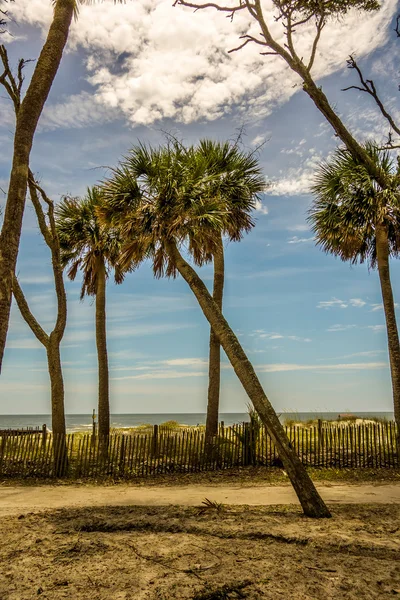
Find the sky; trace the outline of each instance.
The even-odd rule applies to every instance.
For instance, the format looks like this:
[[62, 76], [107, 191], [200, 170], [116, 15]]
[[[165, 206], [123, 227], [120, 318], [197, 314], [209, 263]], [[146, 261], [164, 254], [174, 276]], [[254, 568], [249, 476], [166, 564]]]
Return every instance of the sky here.
[[[169, 132], [191, 145], [202, 138], [232, 141], [243, 127], [243, 145], [248, 151], [261, 145], [259, 159], [270, 185], [255, 213], [256, 227], [239, 243], [225, 243], [226, 260], [225, 315], [254, 366], [267, 395], [278, 412], [333, 411], [392, 411], [392, 400], [384, 319], [378, 274], [364, 265], [352, 266], [322, 252], [316, 245], [306, 219], [311, 202], [310, 188], [316, 166], [334, 150], [339, 141], [280, 58], [259, 55], [260, 47], [249, 44], [239, 52], [229, 53], [244, 32], [258, 33], [246, 15], [238, 14], [233, 21], [212, 10], [198, 11], [173, 6], [171, 0], [139, 0], [118, 5], [108, 1], [80, 7], [79, 17], [73, 24], [68, 46], [41, 119], [32, 150], [31, 167], [49, 196], [57, 202], [64, 195], [83, 196], [87, 187], [101, 180], [126, 152], [139, 141], [158, 146]], [[117, 287], [110, 278], [107, 289], [107, 327], [111, 385], [111, 409], [113, 413], [162, 413], [205, 412], [207, 395], [207, 365], [209, 326], [184, 280], [154, 280], [150, 264], [145, 263]], [[394, 0], [383, 0], [381, 11], [369, 16], [354, 13], [325, 27], [313, 73], [334, 107], [358, 140], [385, 140], [388, 128], [368, 95], [341, 89], [357, 82], [355, 73], [345, 68], [349, 53], [354, 53], [366, 76], [373, 79], [381, 96], [395, 117], [399, 116], [398, 42], [393, 27], [399, 4]], [[9, 335], [0, 381], [0, 414], [50, 413], [50, 392], [45, 352], [13, 305]], [[90, 413], [97, 403], [97, 370], [93, 299], [79, 300], [80, 276], [73, 282], [66, 280], [68, 299], [68, 322], [62, 348], [67, 413]], [[55, 319], [55, 298], [49, 252], [38, 230], [32, 206], [27, 201], [17, 272], [31, 310], [45, 329], [50, 332]], [[11, 61], [38, 56], [52, 15], [51, 0], [20, 0], [11, 6], [11, 36], [4, 37]], [[0, 187], [6, 193], [11, 161], [14, 119], [10, 103], [2, 92], [0, 100]], [[248, 398], [223, 354], [221, 390], [221, 412], [245, 412]], [[307, 56], [313, 36], [308, 26], [295, 34], [299, 55]], [[282, 32], [268, 0], [263, 3], [274, 34], [281, 39]], [[391, 261], [394, 296], [399, 299], [399, 265]], [[212, 265], [198, 270], [210, 290], [212, 285]], [[26, 66], [26, 83], [31, 75], [34, 62]]]

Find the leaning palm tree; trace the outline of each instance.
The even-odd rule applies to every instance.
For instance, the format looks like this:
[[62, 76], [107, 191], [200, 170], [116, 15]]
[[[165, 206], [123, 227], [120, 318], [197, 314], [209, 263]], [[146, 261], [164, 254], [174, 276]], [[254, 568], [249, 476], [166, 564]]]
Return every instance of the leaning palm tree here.
[[[221, 201], [224, 208], [228, 206], [230, 219], [226, 219], [225, 228], [216, 239], [215, 232], [211, 230], [211, 239], [217, 241], [217, 247], [211, 254], [214, 269], [213, 288], [213, 298], [222, 313], [225, 270], [223, 236], [230, 241], [240, 241], [245, 233], [249, 232], [255, 224], [252, 214], [259, 194], [266, 189], [265, 178], [254, 152], [247, 153], [240, 150], [237, 143], [233, 144], [216, 142], [211, 140], [201, 140], [194, 155], [195, 159], [200, 160], [202, 167], [207, 175], [212, 177], [215, 188], [214, 194], [216, 199]], [[206, 431], [206, 442], [211, 448], [212, 439], [218, 434], [218, 425], [220, 390], [220, 342], [212, 327], [210, 331], [209, 354], [209, 374]], [[194, 257], [196, 264], [201, 265], [204, 260], [210, 259], [207, 246], [198, 246], [196, 237], [193, 237], [190, 249]], [[213, 193], [210, 185], [207, 194]]]
[[63, 266], [69, 265], [68, 275], [70, 279], [74, 280], [80, 268], [83, 273], [83, 279], [80, 298], [83, 299], [85, 295], [95, 296], [96, 310], [96, 339], [98, 362], [99, 383], [98, 396], [98, 429], [100, 438], [108, 437], [110, 428], [109, 385], [109, 377], [106, 334], [106, 283], [110, 270], [114, 269], [114, 278], [116, 283], [122, 283], [124, 276], [118, 265], [118, 260], [120, 249], [120, 240], [116, 231], [111, 228], [104, 228], [100, 225], [97, 212], [103, 201], [102, 194], [98, 187], [88, 188], [86, 197], [82, 199], [74, 198], [64, 198], [57, 208], [57, 227], [62, 253]]
[[207, 172], [202, 161], [194, 159], [195, 148], [186, 149], [180, 144], [169, 143], [166, 147], [155, 149], [141, 145], [135, 147], [114, 172], [110, 180], [104, 183], [104, 195], [107, 205], [102, 211], [102, 219], [118, 228], [124, 243], [120, 256], [121, 267], [131, 268], [147, 257], [152, 260], [155, 277], [181, 275], [189, 285], [249, 397], [273, 439], [306, 515], [313, 517], [329, 517], [330, 513], [314, 486], [308, 474], [291, 445], [279, 420], [262, 387], [252, 366], [238, 340], [202, 280], [181, 254], [180, 248], [185, 244], [203, 246], [212, 254], [217, 250], [221, 235], [227, 228], [231, 215], [229, 203], [223, 201], [223, 194], [217, 195], [214, 175]]
[[316, 235], [316, 241], [325, 251], [353, 264], [367, 262], [371, 268], [377, 268], [379, 274], [387, 332], [392, 384], [394, 411], [398, 434], [397, 439], [400, 459], [400, 346], [389, 266], [389, 258], [398, 256], [400, 249], [400, 168], [391, 158], [388, 152], [380, 150], [372, 143], [366, 143], [365, 149], [378, 168], [392, 181], [392, 188], [383, 190], [371, 176], [364, 165], [354, 159], [347, 149], [337, 149], [331, 160], [320, 165], [312, 188], [315, 199], [309, 213], [309, 220]]
[[[62, 59], [63, 52], [66, 45], [73, 16], [77, 17], [79, 4], [91, 3], [95, 0], [51, 0], [54, 7], [53, 18], [48, 31], [47, 37], [35, 66], [32, 77], [22, 101], [15, 102], [16, 116], [13, 156], [3, 223], [0, 235], [0, 372], [2, 364], [9, 324], [12, 295], [12, 284], [18, 255], [27, 188], [30, 155], [38, 123]], [[0, 45], [0, 57], [3, 64], [2, 84], [8, 92], [10, 88], [8, 57], [5, 46]], [[19, 93], [23, 83], [22, 68], [25, 62], [20, 60], [18, 69]]]

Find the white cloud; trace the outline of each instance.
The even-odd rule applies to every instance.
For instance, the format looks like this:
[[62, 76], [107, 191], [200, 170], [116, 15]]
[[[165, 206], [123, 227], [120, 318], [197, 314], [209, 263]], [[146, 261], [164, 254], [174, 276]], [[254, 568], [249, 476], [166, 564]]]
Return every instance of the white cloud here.
[[348, 302], [335, 298], [333, 298], [329, 301], [321, 301], [317, 304], [317, 308], [329, 309], [332, 308], [341, 308], [343, 309], [348, 307]]
[[[371, 304], [370, 306], [372, 307], [370, 312], [375, 312], [383, 310], [383, 304], [381, 303], [377, 304]], [[398, 308], [400, 304], [396, 303], [394, 304], [395, 308]]]
[[[232, 21], [214, 10], [197, 11], [176, 7], [164, 0], [140, 0], [123, 4], [105, 2], [80, 7], [79, 17], [72, 27], [69, 43], [70, 51], [81, 45], [87, 53], [88, 80], [94, 87], [92, 116], [87, 106], [91, 101], [87, 98], [79, 105], [82, 95], [63, 100], [60, 106], [47, 107], [46, 116], [48, 126], [86, 125], [90, 116], [97, 123], [103, 114], [106, 118], [122, 114], [133, 124], [149, 124], [163, 118], [170, 118], [186, 123], [201, 119], [213, 120], [229, 112], [235, 104], [239, 104], [243, 112], [257, 117], [270, 114], [274, 107], [285, 102], [297, 91], [298, 77], [286, 67], [282, 59], [274, 57], [261, 58], [259, 46], [249, 44], [240, 52], [228, 54], [228, 50], [238, 45], [240, 34], [249, 33], [258, 37], [260, 32], [246, 10], [238, 13]], [[354, 50], [354, 30], [357, 30], [357, 47], [358, 57], [367, 54], [385, 42], [388, 36], [388, 24], [397, 8], [397, 0], [384, 0], [382, 8], [379, 12], [359, 18], [359, 13], [355, 11], [343, 20], [331, 22], [323, 33], [313, 75], [318, 79], [342, 68], [344, 58]], [[46, 32], [52, 15], [52, 6], [49, 0], [20, 0], [9, 8], [15, 22], [39, 25]], [[308, 56], [313, 38], [313, 28], [311, 23], [296, 36], [297, 49], [299, 56]], [[281, 22], [275, 20], [272, 3], [268, 2], [263, 7], [274, 36], [283, 43], [283, 30]], [[289, 187], [299, 190], [299, 183], [292, 180]], [[78, 113], [76, 122], [71, 121], [74, 108]], [[283, 192], [283, 181], [278, 186], [278, 194]], [[301, 185], [305, 188], [307, 182], [302, 178]], [[101, 111], [104, 106], [110, 113]]]
[[126, 376], [118, 377], [114, 377], [110, 379], [115, 380], [131, 380], [135, 379], [144, 380], [148, 379], [152, 380], [157, 379], [169, 379], [197, 377], [202, 377], [206, 375], [206, 373], [201, 371], [193, 371], [189, 372], [185, 371], [161, 370], [154, 370], [154, 371], [138, 374]]
[[383, 350], [372, 350], [370, 351], [363, 351], [349, 354], [336, 357], [332, 357], [328, 359], [319, 359], [320, 361], [331, 360], [340, 360], [357, 357], [369, 357], [369, 358], [377, 356], [381, 354], [386, 352]]
[[35, 350], [45, 348], [33, 335], [32, 338], [28, 338], [12, 339], [7, 342], [7, 348], [19, 349], [28, 350]]
[[328, 332], [335, 332], [346, 331], [357, 327], [357, 326], [353, 324], [351, 325], [334, 324], [327, 329]]
[[385, 331], [386, 328], [385, 325], [375, 325], [371, 326], [368, 326], [367, 328], [372, 330], [375, 333], [379, 333], [383, 331]]
[[256, 330], [252, 332], [254, 333], [248, 334], [252, 337], [256, 337], [260, 339], [276, 340], [279, 339], [286, 339], [294, 341], [307, 342], [307, 343], [312, 341], [311, 339], [293, 335], [283, 335], [279, 333], [273, 332], [266, 332], [263, 330]]
[[297, 371], [314, 371], [337, 370], [366, 370], [387, 368], [388, 364], [384, 362], [373, 362], [371, 363], [349, 363], [321, 365], [293, 364], [288, 364], [284, 363], [280, 364], [272, 364], [260, 365], [256, 367], [258, 372], [274, 372]]
[[360, 308], [364, 307], [367, 303], [363, 300], [359, 298], [353, 298], [349, 300], [341, 300], [334, 297], [329, 301], [321, 301], [317, 304], [317, 308], [329, 309], [332, 308], [339, 308], [344, 309], [350, 306], [356, 308]]
[[276, 196], [286, 195], [288, 196], [309, 194], [315, 177], [315, 172], [323, 158], [322, 152], [318, 152], [313, 148], [308, 149], [309, 155], [300, 166], [286, 169], [283, 177], [279, 178], [271, 178], [271, 187], [267, 189], [267, 193]]
[[359, 298], [354, 298], [349, 300], [349, 304], [354, 307], [362, 307], [366, 305], [366, 302]]
[[259, 214], [267, 215], [269, 211], [268, 212], [268, 207], [261, 202], [261, 201], [257, 199], [255, 203], [255, 208], [256, 212], [261, 213]]
[[181, 366], [185, 367], [188, 366], [194, 366], [203, 367], [208, 365], [208, 361], [204, 359], [196, 358], [180, 358], [178, 359], [173, 359], [162, 361], [160, 362], [163, 364], [176, 367]]
[[308, 225], [304, 224], [298, 224], [296, 225], [288, 226], [286, 229], [289, 231], [302, 232], [309, 231], [309, 229]]
[[287, 243], [290, 244], [294, 244], [305, 243], [314, 240], [314, 238], [313, 237], [305, 238], [300, 238], [296, 236], [294, 236], [288, 240]]

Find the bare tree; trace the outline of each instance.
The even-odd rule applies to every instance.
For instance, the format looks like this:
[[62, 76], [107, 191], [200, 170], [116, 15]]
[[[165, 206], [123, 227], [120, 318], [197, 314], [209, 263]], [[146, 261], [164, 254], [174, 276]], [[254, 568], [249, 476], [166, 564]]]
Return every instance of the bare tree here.
[[[285, 39], [284, 44], [274, 38], [271, 32], [271, 23], [266, 16], [260, 0], [239, 0], [230, 6], [212, 2], [200, 4], [183, 0], [175, 0], [174, 6], [179, 5], [197, 10], [211, 8], [224, 13], [232, 20], [239, 11], [247, 11], [260, 28], [258, 36], [247, 34], [240, 36], [241, 43], [228, 52], [237, 52], [249, 44], [257, 44], [260, 48], [260, 54], [264, 56], [279, 56], [302, 81], [303, 89], [333, 128], [336, 134], [342, 141], [354, 157], [365, 165], [372, 177], [385, 189], [390, 186], [390, 182], [385, 174], [371, 159], [361, 144], [356, 140], [336, 113], [322, 89], [315, 82], [312, 72], [322, 34], [330, 18], [340, 15], [345, 15], [352, 7], [369, 12], [379, 9], [379, 3], [375, 0], [271, 0], [276, 10], [275, 21], [279, 21], [283, 28]], [[314, 24], [315, 32], [308, 56], [300, 55], [297, 49], [297, 40], [303, 26]]]
[[[54, 13], [47, 37], [38, 59], [30, 82], [16, 116], [16, 124], [14, 136], [13, 158], [3, 223], [0, 238], [0, 372], [2, 364], [8, 329], [12, 295], [12, 283], [17, 261], [28, 180], [29, 160], [37, 125], [62, 59], [63, 52], [68, 38], [70, 26], [73, 16], [77, 16], [79, 2], [84, 4], [85, 0], [52, 0], [54, 7]], [[2, 79], [6, 75], [3, 71]], [[92, 0], [86, 1], [91, 4]]]
[[[60, 353], [60, 345], [65, 331], [67, 315], [67, 301], [63, 278], [60, 244], [55, 222], [54, 203], [36, 181], [30, 169], [28, 167], [28, 183], [31, 200], [35, 210], [40, 231], [51, 253], [52, 265], [57, 301], [57, 318], [53, 329], [48, 335], [43, 329], [31, 311], [25, 296], [16, 276], [12, 273], [12, 291], [22, 316], [38, 340], [46, 349], [51, 388], [52, 429], [57, 442], [54, 447], [55, 471], [56, 475], [62, 475], [66, 467], [66, 458], [65, 437], [66, 431], [64, 401], [64, 387]], [[24, 80], [23, 69], [28, 61], [21, 59], [18, 64], [16, 77], [11, 71], [7, 52], [4, 46], [0, 46], [0, 58], [4, 69], [0, 82], [6, 90], [13, 103], [15, 113], [17, 117], [21, 106], [21, 92]], [[47, 208], [47, 219], [39, 197], [39, 193]]]
[[[280, 57], [301, 79], [304, 92], [309, 96], [317, 108], [334, 129], [336, 135], [343, 143], [355, 161], [364, 166], [371, 178], [376, 182], [384, 194], [393, 190], [394, 181], [368, 153], [363, 145], [358, 142], [337, 114], [320, 86], [316, 84], [313, 75], [313, 70], [320, 40], [329, 19], [339, 15], [344, 16], [352, 7], [369, 12], [379, 10], [379, 2], [372, 0], [272, 0], [276, 13], [274, 18], [282, 24], [285, 41], [281, 44], [271, 33], [271, 24], [266, 16], [260, 0], [234, 0], [230, 7], [217, 2], [196, 3], [186, 0], [175, 0], [174, 6], [179, 5], [197, 10], [212, 9], [225, 13], [232, 21], [238, 12], [246, 11], [259, 26], [259, 33], [257, 37], [253, 34], [245, 33], [240, 37], [241, 43], [228, 52], [237, 52], [249, 44], [255, 44], [261, 47], [260, 55]], [[347, 65], [358, 72], [361, 83], [357, 88], [373, 97], [383, 115], [388, 121], [393, 131], [398, 132], [398, 128], [393, 119], [380, 100], [373, 82], [365, 79], [351, 56]], [[314, 24], [315, 32], [308, 56], [300, 55], [297, 49], [297, 42], [302, 26]], [[400, 385], [393, 390], [395, 420], [400, 424]], [[396, 348], [389, 349], [391, 363], [397, 358]], [[399, 37], [400, 15], [396, 24], [396, 32]], [[394, 147], [391, 132], [388, 141], [388, 145]], [[400, 431], [398, 431], [398, 442], [400, 446]], [[400, 366], [396, 363], [396, 368], [400, 373]]]

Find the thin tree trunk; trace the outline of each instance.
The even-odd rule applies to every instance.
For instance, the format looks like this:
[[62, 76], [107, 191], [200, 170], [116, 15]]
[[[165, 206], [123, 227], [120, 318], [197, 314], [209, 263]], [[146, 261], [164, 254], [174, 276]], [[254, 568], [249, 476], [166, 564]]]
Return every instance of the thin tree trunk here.
[[46, 349], [51, 390], [51, 406], [55, 472], [56, 476], [60, 476], [64, 475], [67, 467], [67, 460], [65, 438], [66, 432], [64, 402], [64, 389], [62, 369], [60, 355], [60, 339], [58, 331], [54, 331], [49, 335], [46, 334], [31, 312], [17, 279], [14, 274], [13, 279], [13, 286], [12, 290], [22, 316], [37, 338], [42, 343]]
[[[206, 427], [205, 437], [208, 445], [212, 442], [213, 437], [217, 435], [218, 429], [220, 390], [220, 342], [212, 327], [210, 330], [209, 355], [209, 374], [208, 397]], [[219, 247], [214, 256], [214, 268], [213, 299], [222, 313], [222, 309], [224, 282], [224, 252], [222, 238], [221, 236]]]
[[184, 260], [176, 246], [173, 242], [166, 242], [166, 250], [182, 276], [186, 281], [196, 297], [205, 316], [214, 330], [237, 375], [264, 424], [268, 430], [272, 438], [304, 511], [307, 516], [316, 518], [331, 517], [330, 513], [317, 491], [306, 470], [293, 449], [279, 420], [260, 383], [252, 366], [238, 340], [202, 281], [192, 267]]
[[67, 39], [74, 10], [75, 0], [57, 0], [54, 11], [54, 16], [49, 31], [24, 98], [18, 110], [14, 140], [13, 160], [10, 178], [6, 205], [2, 230], [0, 236], [0, 371], [4, 352], [8, 329], [12, 295], [12, 282], [17, 260], [26, 195], [30, 154], [36, 127], [59, 66]]
[[54, 473], [56, 477], [61, 477], [66, 474], [67, 466], [66, 433], [66, 428], [64, 406], [64, 388], [63, 377], [60, 354], [60, 346], [56, 336], [50, 333], [49, 342], [47, 348], [47, 357], [51, 388], [52, 431], [53, 437], [53, 445]]
[[98, 394], [98, 430], [100, 438], [107, 439], [110, 431], [109, 383], [108, 359], [107, 352], [106, 329], [106, 272], [103, 257], [99, 258], [98, 277], [96, 295], [96, 340], [98, 360], [99, 387]]
[[397, 453], [400, 466], [400, 348], [399, 339], [392, 288], [391, 284], [389, 264], [389, 246], [388, 235], [386, 227], [382, 225], [376, 225], [376, 239], [377, 261], [386, 323], [391, 374], [395, 420], [397, 425]]
[[51, 387], [52, 426], [53, 435], [65, 435], [66, 433], [65, 415], [64, 408], [64, 387], [59, 344], [57, 340], [51, 334], [47, 348], [46, 347]]

